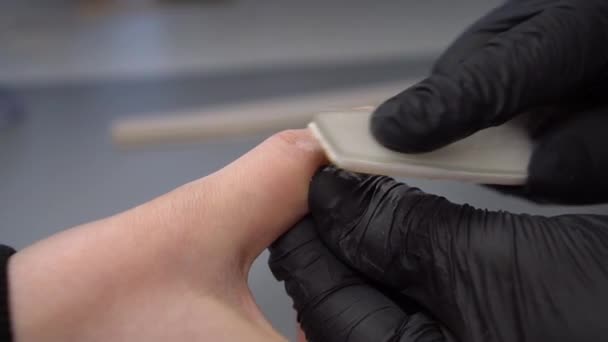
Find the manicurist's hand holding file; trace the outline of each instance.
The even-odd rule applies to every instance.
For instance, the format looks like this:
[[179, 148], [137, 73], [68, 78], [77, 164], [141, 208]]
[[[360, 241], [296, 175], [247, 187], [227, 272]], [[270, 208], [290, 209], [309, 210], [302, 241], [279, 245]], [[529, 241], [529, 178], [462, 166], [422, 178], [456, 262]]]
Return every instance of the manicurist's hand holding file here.
[[[312, 213], [271, 247], [270, 267], [294, 301], [300, 323], [309, 341], [460, 341], [464, 342], [511, 341], [594, 341], [607, 339], [608, 331], [608, 216], [575, 214], [547, 217], [488, 211], [454, 203], [385, 177], [352, 173], [331, 167], [320, 170], [312, 180], [309, 202]], [[385, 102], [371, 115], [370, 132], [380, 145], [396, 151], [412, 154], [435, 151], [486, 128], [502, 124], [525, 112], [531, 118], [526, 129], [535, 145], [530, 157], [525, 184], [503, 189], [539, 201], [570, 203], [600, 203], [608, 201], [608, 99], [608, 2], [600, 0], [510, 1], [473, 24], [441, 57], [429, 77]]]

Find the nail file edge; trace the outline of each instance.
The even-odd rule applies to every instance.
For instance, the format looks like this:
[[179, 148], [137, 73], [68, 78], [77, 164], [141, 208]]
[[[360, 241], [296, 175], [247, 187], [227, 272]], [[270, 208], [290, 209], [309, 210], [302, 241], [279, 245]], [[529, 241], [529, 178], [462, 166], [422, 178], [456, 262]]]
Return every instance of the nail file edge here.
[[394, 177], [417, 178], [435, 180], [450, 180], [481, 184], [510, 185], [521, 185], [526, 183], [527, 175], [519, 173], [496, 173], [474, 172], [463, 170], [447, 170], [432, 167], [410, 164], [402, 164], [396, 165], [389, 163], [381, 163], [365, 160], [359, 160], [340, 156], [329, 141], [325, 138], [318, 125], [313, 121], [308, 124], [308, 127], [325, 152], [329, 160], [338, 167], [354, 172], [370, 174], [376, 174]]

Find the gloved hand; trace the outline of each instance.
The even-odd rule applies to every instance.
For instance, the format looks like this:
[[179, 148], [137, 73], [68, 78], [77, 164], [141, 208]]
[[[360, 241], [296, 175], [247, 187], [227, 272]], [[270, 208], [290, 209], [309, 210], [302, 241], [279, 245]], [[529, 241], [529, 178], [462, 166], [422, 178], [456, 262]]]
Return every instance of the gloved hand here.
[[270, 266], [275, 276], [283, 281], [298, 313], [298, 319], [310, 342], [331, 341], [460, 341], [464, 342], [519, 341], [597, 341], [607, 339], [608, 330], [608, 216], [592, 215], [571, 215], [545, 217], [479, 210], [467, 205], [458, 205], [385, 177], [353, 174], [329, 167], [316, 174], [312, 181], [309, 202], [314, 222], [309, 217], [271, 246]]
[[[311, 186], [310, 205], [314, 222], [309, 218], [276, 242], [271, 249], [270, 265], [277, 279], [283, 280], [299, 314], [298, 318], [310, 342], [323, 341], [580, 341], [607, 339], [608, 327], [604, 322], [608, 314], [608, 216], [568, 215], [553, 218], [478, 210], [466, 205], [457, 205], [384, 177], [364, 176], [328, 169], [316, 175]], [[379, 106], [371, 122], [373, 135], [387, 147], [406, 152], [420, 152], [432, 150], [467, 136], [480, 129], [501, 124], [520, 113], [530, 112], [530, 133], [539, 142], [530, 163], [528, 184], [520, 190], [523, 195], [563, 202], [599, 202], [608, 200], [608, 151], [603, 133], [608, 126], [608, 101], [603, 98], [608, 89], [608, 17], [608, 3], [600, 0], [532, 0], [508, 2], [474, 24], [440, 58], [430, 77]]]
[[371, 121], [371, 129], [378, 141], [389, 148], [405, 152], [425, 152], [445, 145], [465, 137], [481, 129], [501, 124], [519, 114], [530, 112], [530, 132], [538, 143], [529, 166], [529, 182], [518, 192], [533, 199], [575, 203], [608, 201], [608, 154], [606, 129], [608, 124], [608, 0], [528, 0], [509, 2], [491, 12], [473, 25], [441, 56], [429, 77], [387, 101], [378, 108]]

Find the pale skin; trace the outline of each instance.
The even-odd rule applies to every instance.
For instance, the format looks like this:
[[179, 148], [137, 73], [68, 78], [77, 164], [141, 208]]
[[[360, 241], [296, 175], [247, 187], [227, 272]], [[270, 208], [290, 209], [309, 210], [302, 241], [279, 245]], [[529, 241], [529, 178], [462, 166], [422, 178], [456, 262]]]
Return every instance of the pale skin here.
[[326, 162], [320, 147], [306, 130], [290, 130], [275, 135], [231, 164], [213, 174], [185, 185], [149, 202], [111, 217], [70, 229], [35, 244], [15, 254], [9, 261], [9, 295], [14, 336], [17, 341], [286, 341], [272, 327], [258, 308], [247, 285], [247, 276], [253, 260], [279, 236], [299, 220], [307, 211], [308, 184], [315, 171]]

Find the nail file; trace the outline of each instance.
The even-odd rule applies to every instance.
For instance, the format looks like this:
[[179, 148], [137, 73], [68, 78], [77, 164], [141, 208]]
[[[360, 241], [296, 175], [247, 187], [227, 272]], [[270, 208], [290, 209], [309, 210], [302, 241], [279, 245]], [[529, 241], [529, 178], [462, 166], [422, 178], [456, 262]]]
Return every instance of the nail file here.
[[482, 130], [466, 138], [431, 152], [416, 154], [399, 153], [385, 148], [374, 139], [369, 129], [371, 111], [328, 112], [317, 114], [309, 125], [310, 130], [322, 146], [331, 162], [341, 168], [355, 172], [399, 177], [452, 180], [475, 183], [503, 185], [520, 185], [526, 183], [527, 169], [533, 148], [533, 143], [525, 130], [521, 119], [512, 120], [503, 125]]

